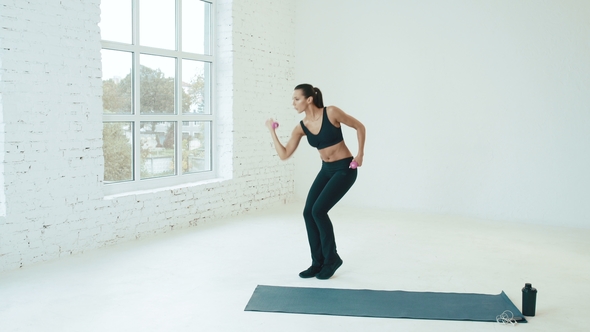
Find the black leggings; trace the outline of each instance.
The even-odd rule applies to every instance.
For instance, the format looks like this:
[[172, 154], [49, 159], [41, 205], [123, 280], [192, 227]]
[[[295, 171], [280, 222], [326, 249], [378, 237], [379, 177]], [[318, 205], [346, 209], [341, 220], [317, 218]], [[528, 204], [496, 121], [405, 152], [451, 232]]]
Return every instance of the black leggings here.
[[311, 251], [312, 261], [312, 266], [316, 266], [320, 267], [325, 264], [332, 264], [336, 261], [338, 257], [332, 223], [328, 215], [329, 210], [338, 202], [353, 185], [357, 177], [357, 170], [349, 168], [349, 164], [354, 158], [351, 157], [333, 162], [323, 162], [322, 167], [311, 187], [308, 194], [303, 214], [305, 222]]

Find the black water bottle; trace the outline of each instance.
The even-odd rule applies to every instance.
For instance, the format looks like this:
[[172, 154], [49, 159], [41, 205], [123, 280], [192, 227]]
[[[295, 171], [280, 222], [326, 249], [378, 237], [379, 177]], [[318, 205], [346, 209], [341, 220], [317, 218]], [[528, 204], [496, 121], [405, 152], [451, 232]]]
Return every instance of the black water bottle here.
[[522, 290], [522, 314], [525, 316], [535, 316], [536, 298], [537, 294], [537, 290], [532, 287], [531, 283], [525, 283], [525, 287]]

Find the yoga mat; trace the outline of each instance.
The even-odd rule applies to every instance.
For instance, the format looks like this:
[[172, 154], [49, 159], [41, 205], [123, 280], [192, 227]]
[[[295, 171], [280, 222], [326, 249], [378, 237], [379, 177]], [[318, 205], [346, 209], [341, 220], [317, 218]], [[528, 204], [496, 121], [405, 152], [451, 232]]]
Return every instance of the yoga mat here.
[[449, 293], [394, 291], [342, 289], [291, 287], [272, 286], [258, 285], [244, 311], [253, 311], [270, 312], [368, 317], [473, 321], [496, 322], [496, 317], [508, 309], [514, 314], [514, 319], [520, 323], [525, 323], [526, 319], [510, 300], [504, 292], [497, 295], [462, 293]]

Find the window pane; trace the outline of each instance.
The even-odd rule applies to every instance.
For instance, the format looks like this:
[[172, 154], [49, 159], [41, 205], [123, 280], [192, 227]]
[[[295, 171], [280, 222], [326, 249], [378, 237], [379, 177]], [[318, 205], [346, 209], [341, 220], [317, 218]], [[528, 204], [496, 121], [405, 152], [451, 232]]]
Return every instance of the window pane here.
[[133, 122], [105, 122], [103, 126], [103, 138], [104, 168], [104, 181], [108, 183], [125, 181], [129, 181], [133, 180]]
[[191, 173], [211, 170], [211, 122], [184, 121], [182, 129], [182, 161], [183, 173]]
[[128, 52], [117, 51], [102, 49], [101, 53], [102, 57], [103, 93], [103, 112], [111, 114], [132, 114], [132, 77], [131, 73], [132, 65], [132, 53]]
[[174, 105], [175, 99], [174, 95], [175, 89], [175, 64], [176, 62], [174, 58], [141, 54], [140, 59], [141, 68], [140, 75], [140, 110], [141, 114], [174, 114]]
[[175, 160], [176, 162], [175, 145], [176, 135], [175, 122], [141, 122], [140, 134], [141, 138], [141, 179], [166, 176], [176, 174]]
[[154, 47], [172, 50], [176, 50], [175, 21], [175, 0], [139, 0], [140, 22], [140, 45]]
[[130, 44], [132, 43], [132, 0], [101, 0], [100, 4], [101, 16], [101, 20], [99, 24], [101, 31], [101, 39], [106, 40]]
[[182, 65], [182, 84], [183, 90], [182, 101], [183, 105], [182, 109], [184, 114], [185, 113], [211, 114], [210, 103], [211, 99], [210, 78], [210, 63], [190, 60], [183, 60]]
[[210, 47], [211, 21], [211, 4], [200, 0], [183, 0], [182, 5], [182, 47], [185, 52], [197, 53], [210, 55], [211, 45]]

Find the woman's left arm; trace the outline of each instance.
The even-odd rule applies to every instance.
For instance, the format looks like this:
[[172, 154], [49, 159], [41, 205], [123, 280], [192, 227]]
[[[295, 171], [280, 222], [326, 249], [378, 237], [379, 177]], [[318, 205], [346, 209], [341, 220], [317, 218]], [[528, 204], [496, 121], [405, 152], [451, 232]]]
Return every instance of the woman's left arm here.
[[330, 106], [326, 109], [329, 112], [330, 118], [340, 123], [348, 126], [355, 129], [357, 131], [358, 147], [358, 151], [357, 155], [354, 159], [358, 164], [358, 166], [362, 166], [364, 154], [364, 150], [366, 133], [365, 127], [360, 121], [344, 112], [336, 106]]

